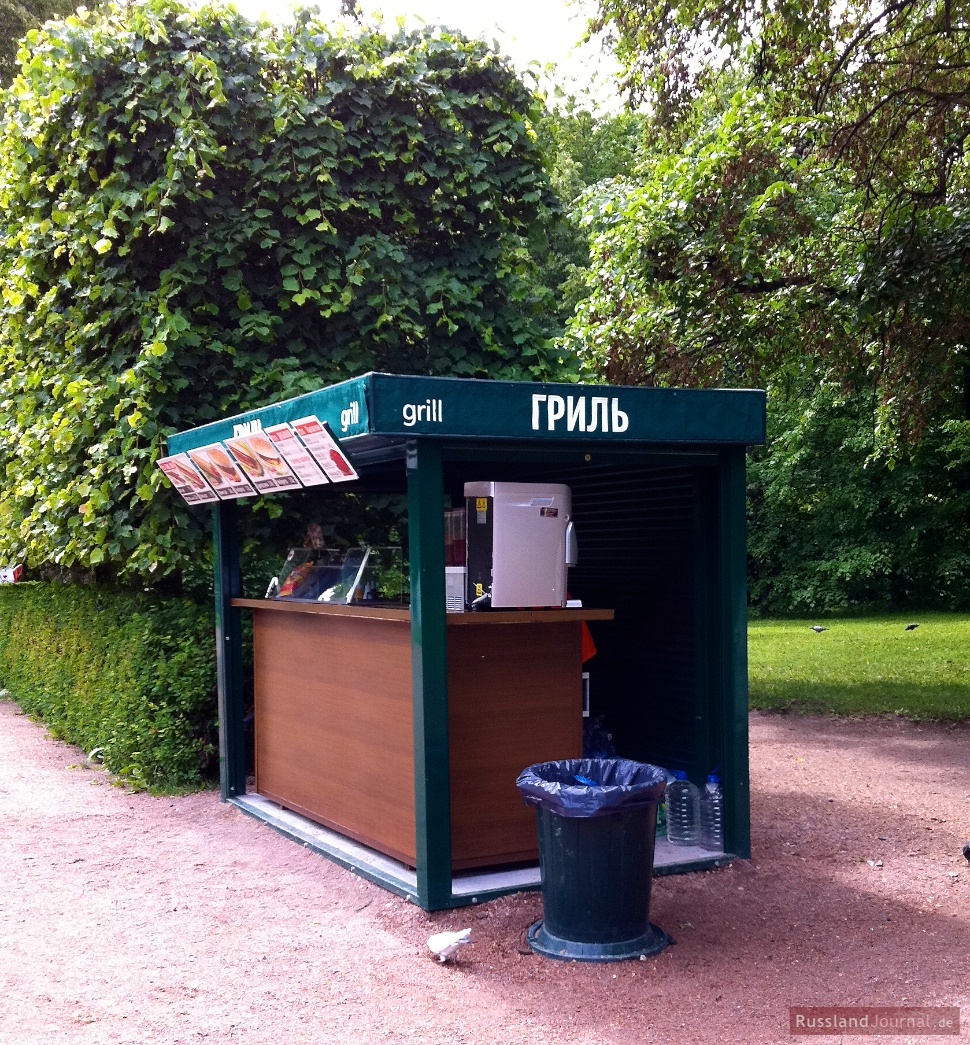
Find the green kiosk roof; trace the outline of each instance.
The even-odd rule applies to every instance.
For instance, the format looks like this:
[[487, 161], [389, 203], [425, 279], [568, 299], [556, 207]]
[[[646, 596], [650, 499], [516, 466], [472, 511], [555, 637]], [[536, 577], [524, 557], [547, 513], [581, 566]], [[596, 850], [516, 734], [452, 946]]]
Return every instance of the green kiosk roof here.
[[458, 439], [524, 440], [546, 442], [592, 441], [625, 444], [754, 445], [765, 441], [765, 393], [760, 390], [695, 390], [497, 381], [372, 373], [169, 437], [168, 454], [176, 455], [262, 429], [315, 416], [351, 451], [396, 443], [419, 436]]

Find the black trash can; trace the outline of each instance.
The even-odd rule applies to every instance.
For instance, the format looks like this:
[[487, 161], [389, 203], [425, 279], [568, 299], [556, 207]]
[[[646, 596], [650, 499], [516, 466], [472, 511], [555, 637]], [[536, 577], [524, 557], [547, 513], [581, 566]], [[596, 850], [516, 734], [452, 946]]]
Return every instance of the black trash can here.
[[535, 952], [556, 959], [601, 962], [630, 959], [658, 954], [672, 939], [649, 921], [649, 913], [658, 804], [662, 802], [667, 781], [666, 769], [624, 759], [577, 759], [536, 764], [521, 772], [516, 784], [525, 801], [536, 806], [544, 918], [529, 929], [528, 941]]

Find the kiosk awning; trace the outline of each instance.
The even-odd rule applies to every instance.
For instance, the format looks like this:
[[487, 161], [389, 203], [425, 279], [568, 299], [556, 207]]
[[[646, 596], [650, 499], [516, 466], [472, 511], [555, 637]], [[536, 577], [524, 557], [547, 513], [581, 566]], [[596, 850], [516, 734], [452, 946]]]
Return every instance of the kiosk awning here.
[[542, 444], [611, 444], [625, 447], [754, 445], [765, 441], [765, 393], [760, 390], [697, 390], [512, 382], [372, 373], [169, 437], [169, 458], [159, 464], [189, 502], [263, 494], [358, 478], [353, 459], [362, 454], [364, 460], [416, 437], [436, 437], [451, 440], [527, 441]]

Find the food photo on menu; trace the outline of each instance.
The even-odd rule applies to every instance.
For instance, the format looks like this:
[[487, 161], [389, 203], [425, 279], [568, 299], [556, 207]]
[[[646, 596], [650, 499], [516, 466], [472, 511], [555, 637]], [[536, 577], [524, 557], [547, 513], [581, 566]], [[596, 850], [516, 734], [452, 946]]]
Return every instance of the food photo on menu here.
[[270, 440], [274, 447], [305, 486], [324, 485], [330, 481], [289, 424], [286, 422], [266, 428], [260, 435]]
[[[327, 442], [325, 450], [331, 468], [336, 470], [340, 480], [358, 478], [358, 474], [348, 459], [328, 423], [322, 423], [324, 438]], [[330, 474], [336, 479], [332, 472]]]
[[191, 458], [219, 495], [236, 497], [255, 492], [253, 486], [240, 470], [226, 449], [220, 443], [188, 451]]
[[227, 445], [244, 472], [252, 479], [263, 479], [267, 473], [258, 456], [252, 449], [244, 438], [227, 440]]
[[217, 496], [186, 454], [181, 454], [168, 458], [162, 458], [157, 461], [157, 465], [184, 499], [190, 504], [201, 503], [217, 500]]
[[314, 414], [293, 422], [293, 427], [311, 454], [332, 482], [339, 482], [357, 479], [358, 475], [326, 422], [321, 423]]
[[267, 437], [260, 433], [255, 433], [249, 437], [248, 443], [261, 463], [271, 475], [278, 477], [285, 477], [292, 473], [278, 451]]
[[164, 471], [176, 482], [180, 485], [199, 491], [207, 489], [208, 485], [204, 479], [194, 468], [176, 460], [169, 460], [162, 466]]
[[269, 439], [260, 432], [227, 440], [226, 444], [242, 469], [260, 492], [266, 492], [282, 489], [299, 489], [302, 484]]

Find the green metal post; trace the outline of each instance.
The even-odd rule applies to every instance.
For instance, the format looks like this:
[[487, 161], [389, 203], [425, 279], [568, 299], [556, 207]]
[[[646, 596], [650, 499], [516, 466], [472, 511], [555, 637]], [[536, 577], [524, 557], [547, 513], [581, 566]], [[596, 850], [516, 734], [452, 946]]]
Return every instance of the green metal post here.
[[241, 626], [240, 611], [230, 605], [231, 599], [242, 595], [237, 505], [235, 501], [219, 501], [213, 508], [215, 606], [220, 770], [221, 793], [223, 801], [244, 795], [246, 791], [246, 757], [245, 748]]
[[452, 907], [451, 830], [444, 542], [442, 461], [440, 448], [430, 441], [420, 440], [409, 445], [407, 455], [409, 543], [411, 590], [411, 615], [417, 882], [419, 904], [428, 911]]
[[747, 653], [747, 598], [745, 448], [739, 446], [723, 450], [720, 486], [720, 557], [721, 647], [723, 710], [722, 725], [724, 742], [725, 818], [725, 850], [743, 858], [750, 858], [750, 800]]

